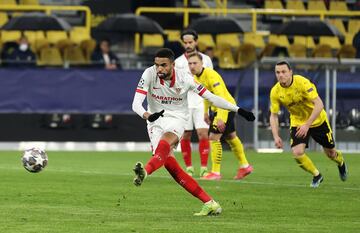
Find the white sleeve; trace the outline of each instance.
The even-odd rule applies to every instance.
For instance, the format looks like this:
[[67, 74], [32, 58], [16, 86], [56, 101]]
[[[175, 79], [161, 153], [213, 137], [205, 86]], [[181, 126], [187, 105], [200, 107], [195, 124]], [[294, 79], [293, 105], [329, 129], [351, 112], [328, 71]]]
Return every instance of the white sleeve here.
[[138, 83], [134, 97], [132, 105], [132, 110], [138, 114], [142, 119], [143, 117], [143, 115], [146, 111], [143, 106], [143, 103], [147, 95], [148, 90], [151, 77], [151, 72], [149, 68], [147, 69], [146, 69], [142, 75], [142, 76]]
[[141, 93], [136, 92], [133, 101], [132, 106], [132, 110], [136, 113], [142, 118], [143, 118], [143, 116], [146, 111], [143, 106], [143, 103], [145, 99], [146, 95], [145, 95]]
[[239, 107], [218, 96], [211, 93], [210, 91], [206, 90], [205, 89], [205, 93], [204, 91], [201, 96], [206, 99], [210, 102], [215, 106], [220, 108], [234, 112], [238, 112], [236, 111], [240, 108]]

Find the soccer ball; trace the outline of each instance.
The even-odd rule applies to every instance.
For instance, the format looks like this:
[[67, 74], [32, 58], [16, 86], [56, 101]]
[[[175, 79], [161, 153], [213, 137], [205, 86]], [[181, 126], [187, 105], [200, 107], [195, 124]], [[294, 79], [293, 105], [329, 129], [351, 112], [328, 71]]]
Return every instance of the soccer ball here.
[[32, 149], [28, 149], [23, 152], [22, 161], [24, 168], [30, 172], [36, 173], [42, 171], [46, 166], [48, 162], [48, 157], [45, 151], [41, 149], [37, 148], [30, 148]]

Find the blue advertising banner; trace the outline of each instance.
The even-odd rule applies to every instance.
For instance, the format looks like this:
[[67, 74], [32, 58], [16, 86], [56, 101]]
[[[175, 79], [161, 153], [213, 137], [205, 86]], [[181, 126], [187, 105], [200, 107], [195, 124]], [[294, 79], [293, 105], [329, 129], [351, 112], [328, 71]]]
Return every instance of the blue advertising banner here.
[[[55, 113], [59, 112], [64, 113], [132, 113], [131, 106], [135, 89], [143, 71], [142, 70], [124, 71], [111, 71], [95, 69], [43, 69], [0, 69], [0, 113]], [[239, 105], [250, 109], [253, 107], [253, 79], [254, 75], [252, 69], [244, 70], [219, 71], [231, 93], [238, 96], [237, 100]], [[348, 108], [359, 107], [360, 95], [360, 81], [357, 73], [342, 72], [338, 72], [338, 92], [339, 104]], [[270, 90], [276, 80], [273, 71], [268, 70], [260, 73], [259, 93], [260, 107], [266, 109], [268, 104], [268, 98]], [[309, 78], [317, 85], [320, 96], [324, 99], [324, 72], [311, 72], [302, 74]]]

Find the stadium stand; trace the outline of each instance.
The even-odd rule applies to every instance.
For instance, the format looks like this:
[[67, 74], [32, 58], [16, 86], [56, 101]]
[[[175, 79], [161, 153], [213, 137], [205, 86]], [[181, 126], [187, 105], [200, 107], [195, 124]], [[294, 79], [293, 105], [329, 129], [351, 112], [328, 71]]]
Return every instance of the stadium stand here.
[[63, 66], [63, 60], [60, 52], [58, 48], [56, 47], [45, 47], [40, 50], [40, 55], [38, 61], [38, 65], [43, 66]]
[[181, 42], [180, 35], [181, 35], [181, 31], [179, 30], [164, 30], [164, 32], [167, 36], [167, 40], [170, 41], [177, 41]]
[[[306, 0], [295, 0], [289, 1], [277, 0], [255, 1], [242, 1], [228, 0], [228, 8], [244, 10], [248, 9], [250, 13], [228, 14], [236, 17], [244, 28], [245, 33], [237, 34], [211, 35], [199, 35], [199, 50], [203, 51], [210, 47], [215, 49], [219, 64], [222, 69], [236, 69], [229, 80], [241, 80], [247, 75], [239, 76], [251, 71], [253, 62], [260, 61], [261, 56], [272, 56], [279, 57], [285, 54], [276, 52], [278, 47], [286, 48], [289, 57], [296, 58], [312, 57], [343, 58], [354, 58], [354, 49], [352, 45], [353, 36], [360, 28], [360, 21], [358, 16], [351, 15], [354, 9], [353, 4], [342, 0], [338, 5], [338, 1]], [[72, 14], [55, 12], [70, 22], [72, 26], [71, 31], [27, 31], [23, 32], [17, 31], [1, 31], [0, 35], [1, 43], [17, 41], [22, 32], [28, 37], [32, 48], [37, 54], [39, 66], [54, 66], [58, 68], [66, 67], [64, 63], [70, 64], [70, 69], [79, 64], [89, 64], [90, 57], [96, 46], [96, 39], [82, 23], [88, 20], [81, 14], [76, 13]], [[160, 19], [159, 15], [165, 14], [168, 20], [158, 20], [167, 36], [165, 42], [162, 35], [143, 35], [140, 41], [143, 53], [137, 54], [132, 51], [135, 42], [130, 39], [123, 44], [117, 42], [114, 47], [121, 58], [121, 62], [128, 62], [124, 69], [142, 69], [152, 63], [152, 55], [155, 49], [163, 46], [167, 42], [180, 42], [180, 32], [193, 20], [209, 14], [203, 13], [191, 13], [187, 15], [178, 12], [174, 14], [169, 12], [163, 13], [142, 12], [139, 14], [148, 16], [154, 19]], [[282, 15], [286, 9], [297, 10], [305, 10], [305, 14], [313, 10], [321, 12], [321, 17], [331, 22], [344, 36], [344, 41], [335, 37], [326, 39], [309, 36], [290, 36], [269, 34], [269, 27], [280, 25], [282, 21], [294, 18], [306, 18], [311, 20], [320, 16], [313, 12], [314, 15]], [[281, 11], [275, 10], [279, 15], [274, 14], [277, 18], [267, 18], [265, 14], [259, 13], [254, 18], [251, 13], [255, 4], [263, 9], [281, 9]], [[5, 23], [15, 15], [23, 13], [23, 11], [3, 10], [0, 14], [0, 25]], [[17, 1], [19, 5], [38, 5], [48, 1], [30, 0], [7, 1], [3, 0], [0, 3], [11, 2], [14, 6]], [[96, 25], [111, 14], [106, 15], [92, 15], [90, 22], [92, 26]], [[350, 15], [337, 15], [337, 10], [346, 11]], [[319, 70], [311, 70], [315, 76], [324, 71], [319, 68]], [[201, 9], [195, 0], [190, 7]], [[253, 84], [252, 74], [251, 79], [246, 81], [246, 85]], [[227, 77], [229, 70], [220, 70]], [[181, 6], [182, 2], [177, 0], [177, 6]], [[344, 88], [338, 78], [340, 89]], [[84, 1], [70, 1], [75, 4]], [[54, 4], [61, 1], [49, 1]], [[347, 71], [353, 67], [346, 66]], [[302, 66], [295, 64], [296, 69]], [[257, 23], [254, 27], [252, 19]], [[325, 3], [329, 3], [328, 10]], [[230, 87], [235, 90], [234, 84]], [[248, 96], [245, 102], [250, 101]], [[271, 79], [271, 75], [265, 76]], [[217, 6], [211, 5], [214, 9]], [[172, 23], [176, 20], [180, 22]], [[352, 85], [353, 89], [357, 85]]]
[[308, 5], [307, 9], [310, 11], [327, 11], [326, 5], [325, 4], [323, 0], [310, 0], [308, 1]]
[[45, 39], [45, 35], [44, 31], [23, 31], [23, 33], [28, 39], [30, 44], [33, 45], [37, 42], [36, 41], [40, 40], [44, 40]]
[[348, 7], [347, 6], [346, 1], [329, 1], [329, 11], [348, 11]]
[[281, 1], [279, 0], [268, 0], [266, 1], [265, 2], [265, 9], [284, 9], [284, 8]]
[[319, 39], [319, 45], [328, 45], [332, 48], [331, 49], [337, 50], [340, 49], [341, 45], [338, 37], [332, 36], [320, 36]]
[[344, 36], [347, 33], [344, 25], [342, 19], [336, 18], [335, 19], [331, 19], [327, 20], [331, 23], [330, 24], [334, 25]]
[[142, 45], [143, 53], [148, 54], [152, 54], [158, 49], [164, 46], [164, 39], [162, 35], [160, 34], [143, 34], [142, 37]]
[[349, 19], [348, 24], [348, 32], [353, 35], [359, 31], [360, 29], [360, 19]]
[[313, 55], [313, 57], [324, 58], [332, 58], [333, 56], [332, 49], [330, 45], [326, 44], [318, 44], [314, 49], [312, 53]]
[[20, 37], [21, 35], [21, 31], [8, 31], [2, 30], [1, 33], [1, 37], [2, 43], [17, 41]]
[[50, 45], [47, 39], [45, 38], [41, 38], [43, 39], [36, 39], [31, 45], [32, 49], [35, 53], [36, 54], [39, 56], [40, 54], [40, 50], [46, 47], [49, 47]]
[[46, 33], [46, 37], [50, 45], [51, 44], [56, 45], [59, 41], [68, 39], [68, 37], [67, 32], [63, 31], [47, 31]]
[[200, 51], [204, 51], [207, 47], [210, 47], [215, 48], [216, 46], [215, 42], [212, 36], [213, 35], [207, 34], [199, 34], [198, 37], [198, 46]]
[[301, 44], [298, 44], [294, 43], [290, 45], [289, 44], [288, 50], [289, 56], [295, 58], [303, 58], [307, 57], [307, 50], [305, 45]]
[[294, 42], [292, 43], [296, 44], [300, 44], [305, 46], [306, 48], [311, 50], [315, 48], [316, 46], [314, 40], [312, 36], [294, 36], [293, 40]]
[[219, 67], [225, 69], [232, 69], [239, 68], [239, 66], [235, 61], [232, 49], [229, 46], [225, 47], [227, 46], [223, 47], [218, 51]]
[[89, 39], [87, 40], [83, 40], [80, 44], [81, 49], [82, 49], [85, 56], [85, 59], [90, 62], [91, 56], [96, 47], [96, 41], [93, 39]]
[[245, 32], [244, 35], [244, 43], [248, 43], [253, 45], [258, 49], [263, 49], [265, 47], [265, 43], [262, 35], [256, 33], [250, 32]]
[[87, 64], [87, 61], [80, 46], [76, 45], [72, 45], [65, 48], [63, 53], [64, 55], [63, 57], [65, 62], [68, 62], [70, 66], [77, 65], [83, 65]]
[[243, 68], [247, 67], [251, 64], [256, 61], [257, 57], [256, 48], [253, 44], [243, 43], [245, 44], [241, 44], [237, 52], [237, 64], [238, 68]]
[[19, 0], [19, 5], [40, 5], [39, 0]]
[[291, 10], [306, 10], [304, 3], [302, 0], [290, 0], [292, 1], [287, 1], [286, 4], [286, 9]]
[[216, 43], [217, 49], [220, 49], [224, 47], [230, 47], [233, 49], [238, 49], [240, 46], [240, 38], [239, 40], [240, 35], [236, 33], [229, 33], [227, 34], [220, 34], [216, 35]]
[[91, 37], [87, 31], [86, 28], [82, 27], [73, 27], [71, 31], [70, 32], [69, 37], [71, 41], [77, 44], [81, 44], [81, 42], [87, 40], [91, 39]]
[[5, 24], [8, 20], [8, 17], [6, 12], [0, 12], [0, 27]]
[[342, 58], [355, 58], [356, 54], [356, 49], [350, 44], [345, 44], [343, 45], [342, 45], [340, 49], [338, 51], [336, 56], [341, 59]]
[[17, 4], [16, 0], [0, 0], [0, 5], [17, 5]]

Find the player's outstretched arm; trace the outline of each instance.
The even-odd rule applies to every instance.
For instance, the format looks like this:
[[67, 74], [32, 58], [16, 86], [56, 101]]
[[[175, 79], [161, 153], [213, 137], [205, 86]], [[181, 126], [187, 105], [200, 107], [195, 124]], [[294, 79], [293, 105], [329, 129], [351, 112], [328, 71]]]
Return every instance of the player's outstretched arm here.
[[251, 112], [249, 112], [237, 106], [218, 96], [211, 93], [210, 91], [206, 90], [201, 96], [211, 102], [214, 106], [224, 109], [234, 112], [236, 112], [240, 115], [242, 116], [249, 121], [254, 121], [255, 119], [255, 117], [253, 113]]

